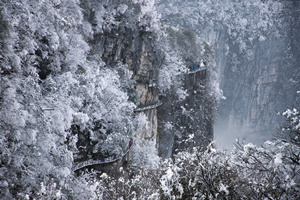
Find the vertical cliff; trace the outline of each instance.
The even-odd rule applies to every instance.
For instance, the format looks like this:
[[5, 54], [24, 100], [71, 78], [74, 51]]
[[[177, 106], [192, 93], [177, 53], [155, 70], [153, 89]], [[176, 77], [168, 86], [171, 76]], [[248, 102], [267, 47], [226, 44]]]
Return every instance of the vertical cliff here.
[[[202, 43], [192, 31], [185, 29], [177, 29], [173, 27], [167, 29], [169, 43], [172, 49], [176, 49], [181, 56], [186, 70], [179, 75], [178, 80], [173, 82], [169, 90], [162, 92], [160, 96], [163, 105], [158, 108], [158, 148], [160, 156], [164, 158], [172, 157], [176, 153], [185, 150], [191, 151], [195, 147], [206, 147], [213, 139], [213, 129], [214, 117], [218, 95], [216, 91], [218, 90], [218, 86], [214, 84], [215, 79], [214, 75], [215, 71], [212, 51], [207, 43]], [[166, 70], [172, 71], [177, 69], [172, 63]]]
[[171, 93], [161, 97], [163, 105], [158, 108], [158, 119], [159, 133], [158, 137], [159, 145], [159, 154], [164, 158], [172, 157], [172, 155], [184, 149], [191, 151], [195, 147], [206, 147], [213, 138], [213, 123], [214, 121], [213, 116], [215, 105], [215, 101], [212, 99], [206, 98], [208, 92], [206, 85], [208, 70], [204, 69], [201, 71], [187, 73], [184, 79], [183, 88], [185, 88], [188, 95], [183, 101], [179, 101], [175, 94]]
[[[299, 20], [295, 20], [299, 14], [299, 2], [291, 1], [284, 1], [282, 8], [276, 15], [281, 17], [281, 24], [270, 26], [270, 29], [275, 28], [280, 34], [280, 36], [275, 36], [271, 34], [264, 40], [256, 40], [247, 45], [251, 52], [250, 56], [239, 53], [238, 49], [233, 48], [233, 41], [229, 39], [229, 45], [231, 49], [230, 53], [226, 55], [223, 54], [224, 50], [222, 48], [215, 46], [219, 54], [219, 64], [221, 72], [221, 78], [220, 83], [227, 100], [220, 103], [219, 110], [220, 117], [218, 125], [224, 130], [224, 123], [227, 123], [226, 127], [230, 129], [231, 126], [235, 127], [241, 133], [234, 136], [245, 137], [248, 141], [252, 141], [260, 143], [266, 139], [271, 138], [277, 132], [279, 127], [284, 123], [283, 118], [276, 114], [282, 112], [288, 108], [297, 105], [300, 96], [296, 94], [299, 87], [299, 79], [300, 75], [299, 68], [299, 51], [295, 49], [299, 44]], [[275, 18], [269, 20], [277, 20]], [[219, 41], [221, 44], [225, 42]]]
[[[141, 138], [155, 141], [159, 150], [159, 154], [165, 157], [171, 157], [174, 151], [195, 146], [206, 146], [212, 139], [213, 110], [215, 109], [215, 97], [208, 95], [210, 88], [208, 86], [211, 82], [207, 75], [212, 71], [213, 65], [209, 64], [211, 57], [208, 52], [204, 50], [204, 45], [200, 44], [195, 35], [190, 31], [186, 30], [181, 33], [174, 31], [169, 28], [161, 29], [160, 38], [157, 36], [158, 32], [148, 30], [149, 27], [139, 25], [139, 21], [136, 18], [139, 12], [141, 12], [141, 7], [129, 1], [123, 1], [121, 2], [101, 3], [102, 9], [106, 7], [111, 9], [120, 10], [126, 5], [127, 10], [122, 13], [117, 11], [115, 18], [119, 21], [113, 26], [93, 35], [89, 42], [91, 47], [90, 59], [97, 57], [101, 57], [107, 67], [117, 68], [121, 65], [132, 72], [132, 79], [135, 81], [134, 86], [135, 91], [128, 91], [130, 98], [137, 106], [135, 114], [141, 113], [145, 114], [149, 123], [148, 128], [138, 133]], [[159, 73], [169, 71], [175, 70], [172, 65], [178, 65], [176, 59], [183, 60], [181, 68], [186, 68], [186, 66], [192, 70], [192, 64], [199, 65], [202, 59], [207, 59], [208, 72], [205, 71], [189, 74], [188, 70], [178, 72], [178, 79], [173, 79], [171, 84], [173, 88], [167, 91], [162, 91], [164, 87], [170, 87], [158, 82], [159, 77]], [[97, 13], [93, 9], [92, 4], [82, 4], [85, 9], [85, 18], [95, 27], [97, 27], [96, 18]], [[174, 51], [182, 52], [174, 57], [173, 63], [165, 60], [167, 52], [164, 46], [170, 46]], [[178, 97], [178, 89], [182, 89], [186, 94], [186, 98], [183, 100]], [[172, 124], [175, 126], [171, 129], [166, 129], [167, 124]], [[186, 140], [193, 135], [194, 139]], [[207, 96], [211, 96], [210, 100]]]

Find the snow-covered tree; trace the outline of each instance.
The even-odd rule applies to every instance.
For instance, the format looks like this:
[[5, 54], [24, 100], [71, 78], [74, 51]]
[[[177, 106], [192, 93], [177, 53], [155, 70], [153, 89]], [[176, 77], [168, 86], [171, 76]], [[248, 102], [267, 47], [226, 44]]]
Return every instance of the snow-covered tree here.
[[4, 184], [3, 194], [4, 198], [24, 198], [26, 194], [32, 197], [43, 196], [41, 184], [50, 184], [53, 177], [58, 189], [65, 186], [68, 177], [71, 173], [70, 169], [73, 161], [72, 154], [64, 143], [68, 134], [67, 130], [71, 125], [73, 111], [69, 92], [76, 83], [72, 74], [79, 64], [83, 64], [88, 48], [77, 30], [78, 23], [82, 20], [79, 7], [75, 1], [62, 2], [62, 9], [56, 9], [56, 2], [39, 1], [35, 2], [27, 1], [1, 1], [1, 8], [2, 20], [8, 24], [6, 37], [1, 41], [4, 47], [1, 53], [1, 117], [0, 121], [1, 127], [1, 168], [1, 178]]
[[1, 171], [1, 196], [8, 199], [19, 198], [42, 198], [46, 196], [50, 198], [71, 195], [74, 188], [85, 188], [83, 196], [91, 196], [93, 191], [88, 188], [84, 179], [74, 180], [71, 169], [75, 153], [78, 157], [80, 141], [86, 136], [92, 144], [86, 154], [99, 153], [105, 151], [110, 153], [114, 152], [120, 155], [126, 150], [130, 136], [135, 129], [133, 111], [135, 106], [129, 99], [128, 90], [133, 90], [130, 72], [118, 70], [108, 69], [100, 58], [92, 60], [88, 59], [90, 48], [87, 41], [92, 37], [91, 25], [84, 19], [80, 1], [25, 1], [0, 1], [1, 11], [1, 47], [0, 111]]
[[278, 27], [281, 27], [280, 14], [281, 14], [282, 2], [275, 0], [269, 0], [265, 1], [255, 0], [244, 1], [238, 0], [222, 0], [208, 1], [190, 0], [184, 1], [176, 0], [171, 2], [167, 2], [162, 0], [158, 4], [159, 9], [164, 17], [169, 18], [168, 23], [182, 27], [189, 28], [205, 38], [212, 39], [220, 30], [225, 30], [228, 42], [232, 42], [237, 45], [232, 45], [231, 47], [239, 49], [241, 53], [251, 54], [251, 44], [256, 41], [263, 41], [270, 37], [278, 37], [280, 34]]

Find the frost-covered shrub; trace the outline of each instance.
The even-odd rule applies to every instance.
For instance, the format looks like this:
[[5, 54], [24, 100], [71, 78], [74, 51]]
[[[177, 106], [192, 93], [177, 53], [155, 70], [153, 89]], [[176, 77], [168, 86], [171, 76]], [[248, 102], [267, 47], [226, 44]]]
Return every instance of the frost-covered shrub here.
[[282, 199], [296, 199], [299, 191], [299, 170], [300, 170], [299, 163], [291, 163], [289, 160], [290, 151], [300, 151], [299, 147], [295, 147], [293, 144], [289, 144], [281, 141], [267, 141], [262, 147], [258, 147], [252, 144], [243, 145], [237, 144], [236, 148], [232, 154], [231, 165], [237, 169], [240, 180], [240, 187], [244, 188], [244, 192], [240, 191], [240, 196], [244, 196], [253, 199], [269, 198]]
[[201, 47], [196, 41], [196, 37], [194, 33], [190, 31], [186, 30], [178, 30], [173, 27], [168, 27], [164, 29], [165, 33], [165, 37], [161, 38], [161, 42], [160, 47], [163, 51], [162, 63], [159, 70], [159, 87], [162, 93], [173, 92], [178, 95], [179, 99], [183, 100], [185, 98], [183, 86], [183, 81], [186, 75], [189, 71], [190, 66], [198, 62], [200, 63], [201, 55]]
[[158, 155], [158, 153], [156, 147], [156, 142], [153, 140], [147, 140], [136, 137], [134, 141], [134, 145], [132, 149], [132, 161], [131, 161], [134, 165], [135, 166], [139, 166], [144, 168], [155, 169], [159, 167], [160, 158]]
[[114, 1], [107, 1], [85, 0], [81, 0], [81, 6], [86, 10], [82, 11], [89, 17], [87, 17], [91, 24], [88, 28], [93, 34], [97, 34], [106, 32], [110, 32], [114, 29], [136, 29], [138, 26], [142, 30], [148, 32], [159, 34], [160, 30], [160, 14], [156, 11], [155, 2], [154, 0], [136, 0]]
[[234, 170], [229, 166], [229, 157], [223, 152], [216, 149], [211, 144], [206, 151], [202, 151], [196, 147], [192, 153], [184, 152], [177, 154], [173, 162], [168, 161], [166, 170], [160, 179], [162, 192], [162, 196], [166, 199], [209, 199], [230, 197], [229, 195], [234, 196], [228, 191], [234, 191], [234, 184], [236, 175]]
[[300, 146], [300, 112], [297, 108], [291, 109], [293, 110], [288, 109], [284, 112], [282, 114], [286, 119], [287, 120], [287, 124], [282, 130], [283, 133], [281, 135], [284, 139], [298, 146]]
[[135, 128], [135, 133], [133, 136], [133, 144], [132, 149], [130, 153], [130, 161], [133, 165], [137, 167], [141, 167], [147, 169], [154, 169], [158, 168], [160, 160], [156, 147], [156, 141], [152, 139], [151, 140], [147, 139], [144, 138], [146, 138], [144, 134], [148, 132], [149, 132], [149, 123], [146, 116], [143, 114], [138, 114], [136, 117], [135, 124], [136, 130]]
[[146, 31], [158, 33], [161, 29], [160, 18], [160, 14], [161, 13], [157, 12], [155, 4], [156, 3], [155, 0], [133, 0], [133, 2], [140, 4], [141, 10], [141, 11], [138, 17], [139, 26], [144, 27]]
[[279, 141], [268, 141], [261, 148], [251, 144], [242, 145], [238, 143], [236, 149], [229, 154], [213, 148], [213, 146], [209, 146], [207, 150], [203, 152], [195, 149], [193, 153], [182, 152], [176, 155], [174, 161], [167, 161], [163, 164], [162, 173], [160, 176], [161, 198], [164, 199], [221, 199], [225, 198], [234, 199], [262, 199], [266, 198], [283, 199], [297, 199], [300, 187], [299, 182], [299, 163], [291, 163], [289, 160], [290, 151], [300, 152], [298, 146], [295, 150], [295, 146]]
[[266, 198], [285, 199], [297, 199], [299, 192], [299, 165], [290, 163], [288, 156], [291, 146], [279, 141], [268, 141], [261, 148], [251, 144], [242, 145], [237, 143], [237, 147], [233, 152], [229, 153], [215, 149], [211, 144], [206, 151], [195, 148], [193, 152], [181, 152], [177, 154], [173, 160], [166, 160], [161, 163], [159, 167], [154, 170], [150, 168], [140, 168], [135, 166], [123, 171], [117, 177], [104, 175], [100, 177], [102, 195], [108, 193], [115, 198], [125, 198], [132, 197], [138, 199], [262, 199]]
[[128, 142], [134, 130], [134, 121], [133, 112], [135, 105], [131, 102], [129, 100], [126, 90], [133, 90], [133, 85], [129, 79], [130, 75], [123, 74], [123, 78], [121, 79], [117, 71], [109, 69], [100, 69], [99, 66], [91, 64], [86, 67], [81, 67], [81, 72], [77, 73], [78, 86], [72, 92], [74, 96], [73, 106], [75, 107], [77, 112], [73, 116], [73, 127], [71, 130], [73, 136], [79, 135], [78, 136], [77, 148], [83, 148], [78, 156], [82, 158], [82, 155], [86, 159], [91, 157], [96, 159], [109, 156], [114, 153], [120, 156], [125, 152], [128, 146]]

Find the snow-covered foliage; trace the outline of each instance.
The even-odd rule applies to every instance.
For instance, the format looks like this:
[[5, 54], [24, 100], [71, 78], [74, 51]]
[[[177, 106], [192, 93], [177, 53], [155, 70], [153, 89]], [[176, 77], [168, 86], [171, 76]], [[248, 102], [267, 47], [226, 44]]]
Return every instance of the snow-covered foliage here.
[[183, 76], [188, 71], [182, 60], [180, 55], [179, 54], [168, 49], [166, 54], [165, 54], [163, 66], [160, 68], [159, 79], [159, 86], [161, 91], [164, 92], [168, 91], [168, 90], [181, 88]]
[[289, 109], [288, 109], [284, 112], [281, 114], [284, 116], [288, 119], [291, 124], [290, 130], [292, 131], [296, 131], [300, 129], [300, 112], [295, 108], [291, 110]]
[[133, 166], [138, 166], [142, 167], [146, 169], [154, 169], [159, 167], [160, 158], [158, 155], [158, 153], [156, 147], [156, 141], [152, 140], [147, 140], [139, 138], [135, 138], [135, 142], [133, 147], [132, 150], [132, 162]]
[[145, 28], [146, 31], [156, 32], [156, 33], [160, 32], [161, 28], [160, 19], [160, 15], [157, 11], [156, 9], [155, 2], [157, 0], [134, 0], [132, 1], [141, 5], [141, 11], [138, 17], [138, 21], [140, 26]]
[[[284, 112], [282, 114], [286, 119], [286, 125], [282, 127], [281, 134], [279, 134], [279, 137], [288, 144], [291, 143], [294, 145], [299, 147], [300, 145], [300, 114], [299, 109], [295, 108], [291, 109], [288, 109]], [[292, 150], [294, 151], [290, 151], [290, 155], [289, 158], [290, 158], [292, 162], [296, 163], [300, 162], [300, 155], [298, 151], [297, 153], [297, 149]]]
[[[164, 27], [166, 33], [165, 37], [162, 37], [160, 43], [159, 47], [163, 50], [164, 54], [162, 63], [160, 68], [159, 75], [159, 87], [162, 93], [166, 93], [172, 91], [176, 94], [181, 101], [186, 97], [185, 92], [182, 86], [185, 74], [189, 73], [191, 62], [197, 62], [201, 56], [200, 50], [201, 48], [199, 44], [196, 43], [196, 36], [191, 32], [187, 30], [183, 31], [170, 27]], [[197, 45], [199, 46], [197, 50]]]
[[132, 199], [254, 199], [297, 199], [300, 191], [300, 162], [291, 162], [290, 156], [290, 152], [299, 153], [299, 146], [283, 142], [279, 140], [267, 141], [263, 146], [258, 147], [250, 143], [245, 145], [236, 144], [236, 148], [230, 153], [216, 149], [212, 143], [205, 151], [196, 148], [191, 153], [183, 151], [175, 156], [174, 160], [169, 159], [161, 163], [159, 168], [153, 169], [141, 169], [133, 167], [128, 171], [123, 171], [118, 175], [114, 177], [105, 175], [101, 176], [98, 187], [102, 197], [108, 195], [112, 198], [125, 198], [132, 197]]
[[[1, 180], [6, 182], [5, 186], [1, 191], [1, 196], [6, 199], [19, 198], [25, 198], [26, 194], [32, 197], [34, 191], [36, 197], [43, 197], [41, 182], [46, 187], [57, 188], [56, 194], [59, 194], [59, 187], [66, 189], [71, 171], [73, 156], [65, 143], [69, 134], [68, 130], [73, 122], [73, 116], [79, 111], [77, 107], [73, 105], [76, 94], [72, 93], [78, 85], [78, 81], [75, 77], [78, 66], [85, 65], [86, 57], [89, 48], [79, 32], [79, 26], [83, 20], [77, 1], [67, 1], [61, 2], [61, 8], [57, 10], [55, 1], [50, 2], [42, 1], [1, 1], [1, 10], [2, 20], [8, 24], [6, 38], [1, 41], [2, 48], [1, 55], [1, 88], [0, 109], [1, 141]], [[53, 182], [50, 177], [55, 178]], [[58, 181], [59, 185], [54, 186]], [[87, 118], [83, 116], [83, 121]]]
[[292, 152], [296, 153], [300, 150], [298, 146], [280, 141], [267, 141], [262, 147], [258, 147], [252, 144], [251, 143], [243, 146], [236, 144], [237, 147], [234, 151], [232, 162], [237, 168], [241, 179], [246, 179], [248, 182], [242, 186], [248, 189], [248, 194], [254, 194], [253, 198], [255, 199], [268, 197], [280, 199], [295, 199], [297, 194], [299, 191], [299, 170], [299, 163], [292, 163], [290, 159], [290, 153]]

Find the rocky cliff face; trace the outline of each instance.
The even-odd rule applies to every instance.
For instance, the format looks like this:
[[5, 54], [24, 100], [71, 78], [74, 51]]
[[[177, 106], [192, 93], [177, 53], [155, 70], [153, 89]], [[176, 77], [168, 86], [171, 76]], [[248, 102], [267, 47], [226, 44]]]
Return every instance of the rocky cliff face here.
[[[220, 102], [218, 112], [218, 118], [216, 126], [216, 133], [219, 140], [227, 141], [227, 145], [231, 145], [236, 137], [242, 138], [259, 143], [275, 134], [279, 126], [284, 122], [276, 113], [299, 104], [299, 96], [297, 92], [299, 85], [299, 54], [297, 49], [299, 45], [299, 23], [296, 19], [299, 15], [299, 2], [294, 0], [281, 2], [274, 1], [241, 2], [237, 3], [233, 1], [199, 2], [190, 0], [184, 3], [177, 1], [172, 4], [173, 8], [162, 2], [160, 6], [164, 18], [169, 20], [171, 24], [179, 24], [184, 27], [192, 29], [202, 38], [210, 43], [214, 51], [221, 88], [226, 99]], [[178, 7], [188, 12], [175, 12]], [[187, 13], [193, 13], [192, 17]]]
[[[168, 38], [171, 44], [172, 48], [176, 48], [181, 53], [184, 63], [187, 67], [187, 71], [181, 75], [181, 89], [186, 92], [184, 97], [180, 97], [178, 94], [178, 87], [175, 82], [174, 85], [176, 85], [159, 96], [163, 104], [158, 109], [158, 144], [159, 155], [164, 158], [170, 157], [184, 149], [190, 151], [195, 147], [206, 147], [213, 139], [213, 126], [217, 95], [215, 93], [215, 89], [218, 88], [216, 84], [213, 90], [210, 86], [214, 80], [214, 68], [213, 55], [209, 46], [205, 43], [200, 43], [194, 33], [187, 29], [178, 30], [171, 28], [168, 31], [169, 35]], [[172, 70], [172, 66], [171, 64], [168, 70]], [[202, 63], [200, 70], [199, 67], [200, 63]]]
[[[204, 50], [204, 46], [196, 41], [196, 36], [190, 31], [186, 30], [181, 33], [169, 29], [164, 37], [170, 38], [174, 41], [159, 40], [157, 32], [147, 30], [148, 27], [140, 25], [136, 18], [141, 8], [130, 1], [121, 1], [123, 2], [102, 3], [100, 8], [114, 8], [119, 11], [125, 5], [132, 8], [124, 12], [117, 13], [115, 17], [118, 21], [117, 24], [96, 33], [91, 38], [89, 42], [91, 49], [89, 56], [91, 60], [96, 57], [100, 57], [103, 62], [109, 67], [118, 69], [120, 66], [131, 71], [135, 91], [131, 90], [127, 91], [132, 100], [137, 106], [135, 114], [144, 113], [149, 123], [148, 128], [136, 134], [140, 137], [146, 140], [152, 140], [156, 142], [159, 153], [162, 157], [171, 157], [176, 151], [187, 148], [192, 149], [193, 146], [205, 146], [213, 139], [213, 112], [215, 108], [215, 96], [209, 95], [210, 73], [212, 74], [211, 55]], [[175, 63], [167, 63], [164, 59], [165, 51], [159, 47], [163, 46], [159, 42], [163, 42], [167, 45], [171, 45], [174, 50], [181, 52], [178, 57], [184, 61], [182, 65], [188, 66], [192, 71], [192, 64], [198, 65], [205, 57], [209, 69], [190, 74], [188, 71], [178, 73], [180, 77], [175, 85], [182, 86], [181, 90], [186, 92], [186, 98], [180, 99], [177, 93], [179, 88], [173, 88], [167, 91], [161, 91], [158, 83], [159, 73], [163, 65], [169, 66], [170, 71]], [[82, 7], [85, 7], [85, 18], [92, 24], [94, 28], [97, 27], [96, 14], [90, 4], [83, 4]], [[162, 29], [159, 31], [166, 31]]]
[[205, 70], [185, 74], [184, 87], [186, 90], [188, 95], [183, 101], [178, 101], [175, 95], [171, 93], [160, 97], [163, 103], [163, 105], [158, 108], [158, 120], [159, 133], [158, 137], [159, 145], [159, 152], [161, 157], [166, 158], [170, 157], [181, 150], [192, 150], [194, 146], [206, 147], [213, 138], [213, 117], [212, 113], [214, 113], [214, 100], [206, 98], [208, 93], [206, 85], [208, 70], [204, 69]]

